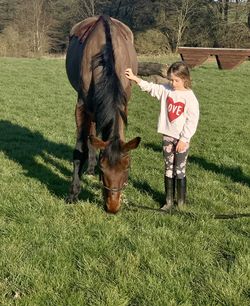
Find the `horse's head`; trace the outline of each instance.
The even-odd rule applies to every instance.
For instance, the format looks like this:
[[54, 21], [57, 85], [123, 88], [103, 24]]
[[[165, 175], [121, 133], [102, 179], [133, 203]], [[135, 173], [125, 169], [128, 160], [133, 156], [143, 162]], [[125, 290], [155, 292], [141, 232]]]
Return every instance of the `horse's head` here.
[[129, 151], [138, 147], [141, 139], [139, 136], [135, 138], [126, 143], [119, 140], [119, 154], [114, 163], [110, 163], [110, 155], [112, 152], [110, 149], [111, 141], [104, 141], [94, 136], [90, 136], [90, 141], [93, 146], [97, 149], [101, 150], [99, 161], [100, 174], [101, 180], [103, 184], [103, 189], [104, 199], [107, 211], [111, 213], [116, 213], [119, 211], [121, 204], [121, 193], [124, 187], [126, 186], [128, 178], [128, 174], [130, 166], [130, 158]]

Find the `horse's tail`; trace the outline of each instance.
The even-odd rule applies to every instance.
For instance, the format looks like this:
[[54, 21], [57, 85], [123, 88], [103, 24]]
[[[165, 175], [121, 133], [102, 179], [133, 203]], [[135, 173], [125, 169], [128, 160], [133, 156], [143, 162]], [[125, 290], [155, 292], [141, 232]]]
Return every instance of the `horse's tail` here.
[[100, 66], [102, 70], [101, 76], [95, 81], [92, 99], [95, 114], [97, 133], [101, 133], [104, 140], [108, 139], [112, 136], [114, 142], [115, 139], [119, 140], [119, 122], [121, 117], [125, 125], [127, 124], [127, 117], [125, 111], [127, 102], [127, 98], [115, 69], [115, 58], [112, 41], [110, 25], [110, 17], [106, 16], [101, 16], [99, 20], [103, 22], [106, 39], [106, 43], [103, 47], [100, 53], [95, 56], [92, 61], [92, 68], [95, 69]]

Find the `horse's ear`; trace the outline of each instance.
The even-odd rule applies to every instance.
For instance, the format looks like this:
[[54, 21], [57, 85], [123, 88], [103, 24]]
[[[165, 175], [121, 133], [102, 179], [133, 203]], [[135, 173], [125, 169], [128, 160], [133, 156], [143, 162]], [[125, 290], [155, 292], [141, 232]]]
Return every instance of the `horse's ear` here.
[[141, 140], [141, 137], [137, 137], [133, 139], [126, 143], [122, 145], [122, 152], [124, 152], [124, 153], [137, 148]]
[[109, 143], [109, 141], [106, 141], [106, 142], [97, 137], [96, 137], [92, 135], [90, 135], [89, 138], [91, 144], [94, 148], [98, 149], [102, 149], [102, 150], [106, 148], [106, 147]]

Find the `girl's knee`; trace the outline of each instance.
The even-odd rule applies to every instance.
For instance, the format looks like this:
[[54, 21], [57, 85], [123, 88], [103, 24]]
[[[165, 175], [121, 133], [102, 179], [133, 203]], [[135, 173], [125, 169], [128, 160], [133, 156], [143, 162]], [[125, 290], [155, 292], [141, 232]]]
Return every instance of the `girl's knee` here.
[[183, 179], [186, 175], [185, 168], [180, 170], [177, 169], [176, 172], [176, 178], [179, 179]]
[[174, 176], [174, 174], [173, 170], [168, 169], [168, 170], [165, 171], [165, 176], [171, 178], [175, 177]]

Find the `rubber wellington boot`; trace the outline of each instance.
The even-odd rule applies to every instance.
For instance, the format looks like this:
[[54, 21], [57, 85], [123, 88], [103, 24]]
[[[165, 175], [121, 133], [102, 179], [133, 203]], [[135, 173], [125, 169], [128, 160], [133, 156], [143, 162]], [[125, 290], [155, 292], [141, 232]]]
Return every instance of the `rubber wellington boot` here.
[[178, 208], [182, 208], [184, 205], [186, 201], [186, 177], [185, 177], [181, 179], [177, 179], [177, 204]]
[[165, 176], [164, 179], [165, 190], [166, 196], [166, 202], [161, 208], [161, 210], [168, 211], [173, 207], [174, 203], [174, 179]]

